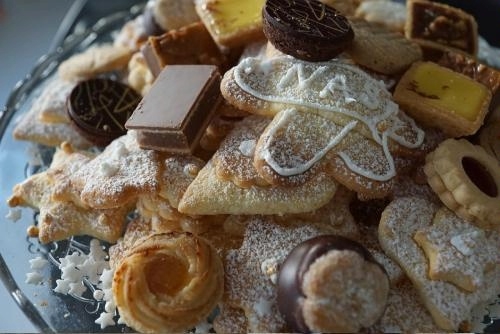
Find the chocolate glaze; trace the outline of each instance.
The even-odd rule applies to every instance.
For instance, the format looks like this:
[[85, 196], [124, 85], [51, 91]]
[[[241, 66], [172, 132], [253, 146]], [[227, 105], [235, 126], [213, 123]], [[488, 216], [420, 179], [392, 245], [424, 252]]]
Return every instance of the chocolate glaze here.
[[322, 42], [333, 41], [339, 39], [343, 39], [350, 35], [351, 39], [354, 35], [350, 24], [346, 17], [341, 14], [333, 8], [315, 0], [267, 0], [263, 10], [263, 16], [269, 23], [278, 27], [286, 33], [294, 35], [299, 34], [307, 38], [311, 38], [316, 42]]
[[293, 249], [281, 266], [278, 278], [278, 307], [280, 311], [285, 318], [286, 322], [292, 331], [306, 333], [311, 332], [304, 320], [302, 312], [301, 299], [305, 297], [302, 290], [303, 279], [311, 264], [317, 259], [331, 250], [348, 250], [353, 251], [361, 255], [365, 260], [379, 265], [385, 273], [385, 270], [373, 257], [369, 251], [359, 243], [343, 237], [335, 235], [323, 235], [305, 241]]
[[103, 78], [96, 78], [83, 81], [76, 85], [70, 94], [67, 101], [67, 112], [72, 122], [83, 136], [97, 145], [102, 146], [106, 145], [114, 139], [126, 133], [125, 123], [141, 100], [142, 96], [128, 86], [117, 81]]

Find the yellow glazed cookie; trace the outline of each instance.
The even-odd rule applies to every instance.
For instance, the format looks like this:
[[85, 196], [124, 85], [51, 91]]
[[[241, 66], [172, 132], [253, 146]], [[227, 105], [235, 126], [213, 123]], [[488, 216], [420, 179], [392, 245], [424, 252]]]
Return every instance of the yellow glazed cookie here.
[[238, 0], [200, 0], [196, 2], [196, 11], [215, 41], [220, 45], [226, 47], [236, 47], [244, 45], [264, 37], [262, 27], [262, 20], [261, 11], [265, 1], [263, 0], [248, 0], [244, 1]]
[[427, 156], [424, 170], [429, 184], [447, 207], [454, 211], [459, 216], [472, 222], [476, 225], [485, 229], [500, 230], [500, 168], [498, 162], [481, 147], [472, 144], [464, 139], [459, 140], [449, 139], [440, 144], [437, 149]]
[[394, 100], [412, 117], [423, 125], [440, 129], [450, 137], [459, 137], [474, 134], [483, 123], [492, 97], [491, 90], [467, 76], [431, 62], [416, 62], [405, 73], [396, 87], [394, 94]]

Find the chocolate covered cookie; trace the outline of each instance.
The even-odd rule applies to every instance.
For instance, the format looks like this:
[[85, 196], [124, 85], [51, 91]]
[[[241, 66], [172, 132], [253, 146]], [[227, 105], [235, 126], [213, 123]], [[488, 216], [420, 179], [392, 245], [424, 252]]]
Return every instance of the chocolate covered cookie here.
[[126, 133], [125, 123], [137, 106], [141, 100], [142, 96], [126, 85], [110, 79], [98, 78], [83, 81], [74, 87], [67, 101], [67, 111], [72, 123], [78, 132], [87, 139], [98, 146], [105, 146], [113, 140]]
[[335, 235], [323, 235], [305, 241], [292, 250], [281, 266], [278, 278], [278, 306], [291, 330], [299, 332], [357, 332], [374, 324], [384, 312], [389, 291], [389, 280], [385, 271], [366, 248], [358, 243], [349, 239]]
[[271, 43], [280, 51], [296, 58], [308, 61], [325, 61], [333, 58], [343, 51], [351, 42], [355, 35], [347, 18], [333, 8], [315, 0], [267, 0], [262, 12], [264, 33]]

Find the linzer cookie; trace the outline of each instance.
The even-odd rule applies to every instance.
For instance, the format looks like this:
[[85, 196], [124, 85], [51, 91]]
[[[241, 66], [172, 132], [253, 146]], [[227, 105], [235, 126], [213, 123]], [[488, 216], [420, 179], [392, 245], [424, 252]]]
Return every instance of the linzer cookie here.
[[67, 101], [67, 110], [70, 118], [75, 127], [83, 136], [96, 145], [101, 146], [105, 146], [114, 139], [126, 134], [125, 123], [141, 100], [141, 95], [126, 85], [114, 80], [101, 78], [96, 78], [83, 81], [74, 87]]
[[291, 0], [287, 1], [275, 0], [267, 0], [262, 12], [264, 33], [270, 42], [279, 50], [296, 58], [308, 61], [325, 61], [333, 58], [344, 50], [354, 37], [354, 33], [347, 18], [333, 8], [315, 0]]
[[426, 59], [438, 59], [441, 54], [450, 49], [457, 50], [476, 57], [478, 49], [478, 29], [477, 24], [473, 16], [457, 8], [442, 4], [438, 2], [422, 0], [413, 0], [408, 2], [407, 7], [407, 19], [405, 27], [405, 34], [408, 39], [415, 41], [421, 45]]
[[168, 65], [160, 74], [154, 82], [151, 88], [125, 125], [129, 129], [138, 130], [138, 142], [141, 147], [157, 150], [184, 153], [191, 153], [195, 150], [200, 138], [214, 114], [221, 99], [219, 89], [220, 75], [215, 65]]
[[429, 184], [447, 207], [454, 211], [457, 215], [485, 229], [500, 230], [500, 169], [497, 160], [486, 152], [482, 147], [474, 145], [464, 139], [459, 140], [449, 139], [440, 144], [436, 149], [427, 156], [424, 170], [427, 176]]
[[485, 86], [464, 75], [431, 62], [415, 62], [403, 76], [396, 87], [394, 94], [395, 101], [411, 116], [425, 126], [439, 128], [448, 136], [459, 137], [474, 134], [482, 124], [488, 109], [492, 95], [489, 89]]
[[224, 47], [234, 48], [242, 46], [263, 38], [261, 10], [264, 4], [265, 0], [200, 0], [195, 2], [196, 6], [195, 8], [199, 16], [212, 36], [216, 43]]
[[160, 36], [150, 36], [147, 42], [142, 46], [141, 51], [145, 59], [148, 66], [155, 77], [157, 77], [161, 71], [166, 65], [179, 64], [202, 64], [222, 66], [225, 60], [218, 47], [214, 42], [204, 25], [200, 22], [196, 22], [176, 30], [172, 30]]
[[327, 332], [331, 333], [346, 332], [357, 332], [374, 324], [382, 315], [386, 306], [389, 289], [389, 280], [383, 267], [376, 261], [368, 250], [360, 244], [349, 239], [334, 235], [323, 235], [305, 241], [294, 248], [281, 265], [278, 277], [277, 297], [279, 310], [284, 316], [289, 327], [295, 332]]

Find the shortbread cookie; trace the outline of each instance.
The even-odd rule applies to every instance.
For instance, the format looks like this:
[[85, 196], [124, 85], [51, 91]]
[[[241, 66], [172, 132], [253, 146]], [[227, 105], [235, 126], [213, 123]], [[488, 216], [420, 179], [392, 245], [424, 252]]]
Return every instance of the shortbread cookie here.
[[131, 54], [139, 51], [142, 44], [146, 41], [148, 36], [145, 30], [145, 19], [144, 14], [136, 16], [136, 18], [125, 23], [118, 32], [113, 38], [113, 45], [115, 46], [128, 48], [130, 50]]
[[285, 321], [277, 308], [277, 290], [276, 281], [279, 266], [294, 246], [308, 239], [326, 233], [317, 227], [300, 224], [279, 225], [273, 222], [271, 217], [252, 216], [247, 218], [248, 222], [243, 243], [239, 249], [229, 251], [225, 259], [225, 297], [224, 302], [243, 309], [247, 319], [247, 328], [249, 332], [283, 332], [288, 331], [285, 325]]
[[255, 185], [262, 187], [267, 186], [271, 184], [261, 177], [253, 165], [254, 152], [259, 138], [262, 132], [271, 120], [266, 117], [253, 115], [246, 118], [240, 122], [235, 127], [222, 142], [219, 148], [212, 157], [212, 162], [217, 176], [220, 180], [233, 182], [237, 186], [243, 188], [249, 188]]
[[472, 144], [464, 139], [459, 140], [449, 139], [439, 145], [437, 149], [427, 156], [424, 170], [427, 176], [429, 184], [447, 207], [453, 211], [459, 216], [472, 222], [476, 225], [485, 229], [500, 230], [500, 170], [497, 160], [487, 153], [482, 147]]
[[500, 119], [499, 121], [491, 122], [487, 124], [480, 129], [479, 136], [479, 145], [481, 146], [498, 161], [500, 162]]
[[359, 3], [359, 1], [349, 0], [321, 0], [319, 1], [329, 6], [334, 8], [344, 15], [348, 16], [353, 16], [357, 7], [358, 7]]
[[[422, 59], [422, 54], [419, 45], [407, 39], [399, 33], [392, 30], [378, 23], [374, 23], [359, 19], [351, 19], [353, 29], [356, 37], [346, 51], [353, 60], [360, 65], [376, 72], [388, 75], [393, 75], [401, 73], [409, 67], [414, 62]], [[385, 1], [372, 1], [378, 3], [385, 3]]]
[[196, 11], [215, 41], [220, 45], [224, 47], [235, 48], [263, 38], [261, 11], [265, 1], [263, 0], [248, 0], [244, 1], [236, 0], [200, 0], [195, 2], [195, 7]]
[[82, 52], [74, 55], [60, 64], [58, 68], [58, 73], [61, 78], [68, 81], [85, 79], [94, 77], [107, 72], [125, 69], [132, 55], [132, 51], [127, 47], [111, 45], [110, 43], [101, 45], [89, 48]]
[[280, 266], [278, 281], [277, 297], [279, 310], [283, 314], [290, 329], [295, 332], [357, 332], [374, 324], [383, 314], [386, 306], [389, 289], [389, 281], [383, 268], [362, 245], [349, 239], [333, 235], [322, 235], [304, 241], [296, 246], [288, 255]]
[[65, 142], [71, 143], [75, 148], [86, 149], [94, 145], [76, 131], [66, 119], [64, 122], [42, 122], [40, 119], [40, 115], [43, 110], [41, 105], [35, 101], [28, 112], [19, 116], [19, 117], [15, 122], [15, 126], [13, 132], [13, 137], [18, 140], [22, 140], [34, 142], [47, 146], [56, 147]]
[[[255, 186], [246, 189], [236, 186], [233, 182], [220, 180], [211, 161], [209, 161], [201, 170], [187, 189], [179, 204], [178, 210], [182, 213], [193, 215], [238, 214], [279, 214], [308, 212], [316, 209], [326, 204], [334, 196], [337, 186], [337, 182], [327, 175], [321, 174], [298, 187], [281, 187], [271, 186], [261, 187]], [[251, 168], [251, 166], [242, 166], [242, 168]]]
[[29, 206], [40, 211], [38, 219], [38, 238], [43, 243], [62, 240], [75, 235], [88, 235], [109, 242], [115, 242], [121, 236], [130, 208], [123, 206], [115, 209], [95, 210], [72, 201], [72, 197], [54, 199], [54, 193], [69, 184], [68, 179], [71, 174], [86, 165], [92, 159], [84, 154], [74, 153], [62, 149], [56, 152], [53, 162], [48, 170], [34, 175], [14, 187], [13, 194], [8, 201], [9, 206]]
[[114, 271], [112, 288], [114, 300], [124, 323], [141, 332], [185, 332], [209, 316], [222, 296], [224, 280], [224, 273], [222, 263], [215, 250], [207, 241], [188, 233], [171, 233], [156, 234], [137, 240], [135, 245], [129, 249]]
[[128, 71], [127, 82], [134, 90], [138, 92], [143, 96], [148, 92], [154, 80], [154, 78], [146, 63], [142, 53], [136, 52], [132, 57], [128, 64]]
[[[226, 137], [238, 124], [243, 118], [231, 117], [227, 117], [216, 115], [207, 127], [203, 135], [200, 140], [199, 145], [204, 149], [208, 151], [214, 152], [218, 150], [222, 142]], [[220, 113], [220, 108], [217, 109], [216, 114]]]
[[268, 40], [281, 52], [306, 61], [324, 61], [334, 58], [343, 51], [352, 41], [354, 37], [354, 32], [347, 18], [335, 9], [318, 1], [297, 0], [285, 2], [277, 0], [267, 0], [262, 10], [263, 30]]
[[[493, 297], [498, 292], [496, 285], [489, 283], [497, 281], [500, 277], [500, 266], [496, 266], [491, 270], [484, 273], [484, 282], [488, 282], [473, 292], [467, 292], [451, 283], [438, 280], [433, 280], [428, 277], [429, 268], [427, 259], [424, 253], [414, 240], [413, 237], [418, 230], [429, 228], [439, 207], [433, 203], [419, 198], [406, 197], [397, 199], [390, 203], [383, 212], [379, 228], [379, 240], [384, 251], [402, 267], [419, 293], [422, 301], [431, 314], [435, 322], [441, 329], [449, 331], [458, 330], [461, 323], [471, 319], [471, 309], [478, 303], [484, 302]], [[498, 245], [498, 232], [487, 233], [486, 238], [491, 245]], [[463, 244], [456, 243], [463, 251], [467, 247]], [[467, 234], [455, 239], [457, 241], [461, 238], [466, 238]], [[461, 262], [461, 256], [454, 261]]]
[[158, 191], [162, 161], [159, 153], [140, 149], [137, 143], [135, 134], [132, 130], [125, 135], [115, 140], [105, 148], [103, 152], [87, 164], [73, 174], [71, 181], [74, 187], [80, 191], [82, 201], [91, 207], [100, 209], [122, 207], [134, 203], [139, 195]]
[[40, 94], [34, 104], [39, 105], [40, 110], [38, 116], [40, 121], [44, 123], [69, 123], [69, 119], [66, 110], [66, 105], [67, 99], [76, 83], [60, 79], [58, 76], [54, 76]]
[[354, 16], [361, 18], [369, 22], [382, 24], [392, 30], [403, 34], [406, 21], [406, 6], [400, 2], [389, 0], [368, 0], [366, 1], [362, 1], [356, 9], [355, 8]]
[[[390, 167], [383, 175], [376, 176], [363, 167], [351, 169], [355, 174], [367, 176], [373, 180], [390, 180], [395, 174], [391, 150], [415, 151], [423, 142], [424, 132], [417, 127], [412, 120], [399, 111], [398, 107], [392, 100], [391, 95], [383, 85], [358, 68], [339, 61], [332, 61], [324, 63], [315, 63], [305, 62], [288, 57], [282, 57], [263, 60], [255, 58], [246, 58], [225, 74], [221, 84], [221, 92], [227, 100], [239, 108], [253, 113], [274, 117], [281, 110], [281, 116], [286, 116], [284, 109], [294, 108], [302, 112], [319, 114], [323, 117], [332, 121], [342, 128], [340, 139], [353, 133], [359, 133], [382, 147]], [[357, 163], [352, 163], [354, 157], [344, 155], [341, 160], [351, 167]], [[326, 147], [321, 147], [317, 150], [323, 153], [327, 151]], [[277, 118], [274, 123], [280, 123]]]
[[219, 312], [213, 322], [213, 326], [216, 333], [247, 333], [248, 331], [246, 321], [247, 323], [246, 317], [244, 312], [241, 308], [235, 307], [225, 304], [219, 304]]
[[168, 31], [173, 29], [177, 29], [195, 22], [199, 20], [199, 18], [195, 10], [194, 1], [184, 0], [153, 0], [153, 15], [155, 20], [164, 31]]
[[421, 301], [417, 291], [409, 280], [406, 278], [395, 286], [391, 286], [389, 293], [387, 305], [385, 312], [378, 322], [367, 331], [370, 333], [412, 333], [416, 332], [423, 333], [437, 333], [443, 331], [434, 322], [430, 314]]
[[110, 246], [108, 253], [109, 253], [109, 261], [111, 269], [115, 270], [128, 251], [135, 245], [138, 240], [148, 236], [152, 234], [151, 220], [147, 219], [144, 219], [144, 217], [138, 216], [128, 222], [123, 234], [120, 238], [115, 244]]
[[255, 151], [254, 164], [259, 174], [270, 184], [286, 186], [303, 183], [316, 174], [317, 170], [324, 171], [331, 175], [340, 183], [352, 190], [362, 194], [367, 198], [377, 198], [384, 197], [390, 192], [392, 184], [392, 178], [395, 174], [394, 162], [391, 155], [383, 151], [382, 147], [375, 142], [353, 131], [349, 132], [355, 125], [356, 121], [351, 122], [345, 127], [339, 126], [329, 119], [309, 112], [300, 111], [293, 109], [287, 109], [278, 113], [262, 134], [256, 145]]
[[451, 48], [471, 55], [476, 56], [478, 48], [478, 31], [477, 24], [473, 16], [459, 9], [439, 2], [422, 0], [413, 0], [408, 2], [407, 7], [407, 18], [405, 28], [405, 34], [408, 39], [418, 42], [423, 48], [426, 55], [427, 59], [439, 57], [444, 52]]
[[483, 123], [492, 97], [490, 90], [485, 86], [466, 76], [432, 62], [416, 62], [405, 73], [396, 87], [394, 94], [395, 101], [412, 117], [424, 126], [439, 128], [447, 135], [453, 137], [459, 137], [474, 134]]
[[429, 262], [429, 277], [434, 280], [439, 280], [451, 283], [469, 292], [473, 292], [491, 282], [484, 281], [485, 274], [497, 266], [500, 258], [500, 250], [499, 246], [490, 242], [485, 231], [460, 218], [444, 207], [435, 214], [432, 225], [420, 229], [414, 234], [413, 238], [423, 251]]

